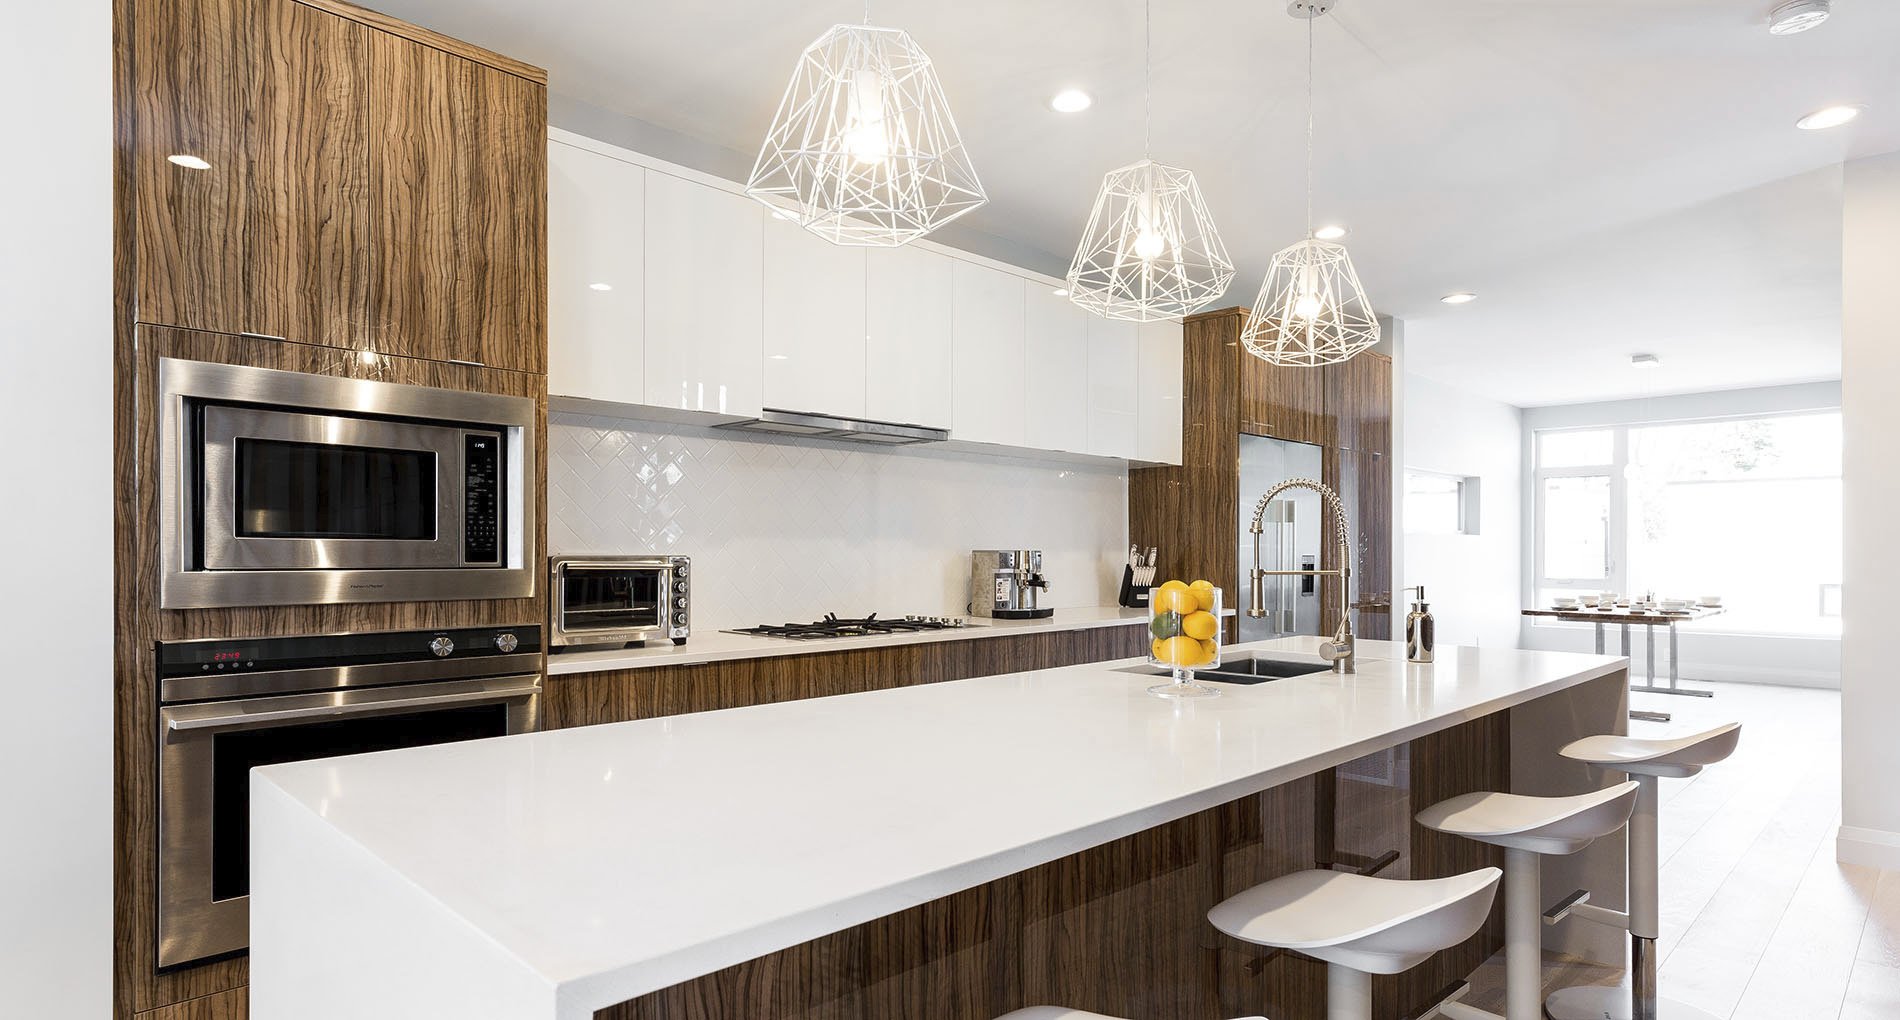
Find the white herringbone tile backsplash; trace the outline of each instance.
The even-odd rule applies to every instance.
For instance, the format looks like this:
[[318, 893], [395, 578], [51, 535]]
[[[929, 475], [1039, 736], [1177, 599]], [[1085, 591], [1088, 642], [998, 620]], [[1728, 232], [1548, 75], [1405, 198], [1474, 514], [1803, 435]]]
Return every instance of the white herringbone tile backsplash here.
[[549, 542], [552, 555], [675, 553], [694, 557], [694, 627], [700, 630], [814, 619], [829, 611], [844, 615], [963, 614], [969, 599], [970, 551], [981, 548], [1040, 548], [1053, 586], [1042, 603], [1062, 608], [1113, 604], [1127, 548], [1126, 471], [1117, 465], [1071, 464], [951, 452], [931, 447], [886, 449], [555, 412], [550, 417]]

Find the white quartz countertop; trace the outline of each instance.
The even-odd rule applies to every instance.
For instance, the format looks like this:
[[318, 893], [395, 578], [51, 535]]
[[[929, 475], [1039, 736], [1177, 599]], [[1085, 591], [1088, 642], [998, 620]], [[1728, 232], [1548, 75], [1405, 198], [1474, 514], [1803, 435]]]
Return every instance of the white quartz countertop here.
[[[1520, 650], [1443, 648], [1435, 665], [1408, 665], [1396, 643], [1361, 641], [1357, 675], [1322, 674], [1250, 686], [1224, 686], [1221, 698], [1169, 702], [1144, 693], [1159, 677], [1126, 671], [1137, 659], [269, 767], [253, 772], [253, 1012], [261, 1020], [311, 1016], [396, 1017], [403, 1003], [442, 1003], [452, 987], [458, 1016], [581, 1019], [604, 1007], [1007, 875], [1622, 669], [1620, 657]], [[1315, 661], [1316, 637], [1241, 646]]]
[[[969, 618], [966, 627], [896, 634], [806, 640], [696, 631], [684, 645], [674, 646], [669, 639], [656, 641], [646, 647], [550, 653], [547, 673], [558, 675], [791, 655], [810, 655], [837, 651], [1138, 624], [1150, 618], [1149, 610], [1106, 606], [1054, 610], [1053, 617], [1035, 620], [1000, 620]], [[1233, 609], [1223, 615], [1233, 617]]]

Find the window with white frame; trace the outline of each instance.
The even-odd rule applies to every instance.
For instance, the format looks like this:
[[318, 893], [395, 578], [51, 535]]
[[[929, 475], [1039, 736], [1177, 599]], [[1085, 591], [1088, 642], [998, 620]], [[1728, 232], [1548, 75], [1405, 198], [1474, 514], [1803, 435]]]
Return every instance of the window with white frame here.
[[1534, 433], [1535, 592], [1540, 605], [1559, 595], [1610, 591], [1667, 598], [1721, 597], [1727, 613], [1697, 625], [1699, 629], [1762, 634], [1839, 635], [1842, 567], [1841, 418], [1836, 411], [1569, 430], [1542, 430]]
[[1426, 534], [1477, 534], [1479, 530], [1478, 494], [1480, 479], [1474, 476], [1464, 476], [1409, 469], [1405, 473], [1405, 489], [1402, 518], [1405, 532]]

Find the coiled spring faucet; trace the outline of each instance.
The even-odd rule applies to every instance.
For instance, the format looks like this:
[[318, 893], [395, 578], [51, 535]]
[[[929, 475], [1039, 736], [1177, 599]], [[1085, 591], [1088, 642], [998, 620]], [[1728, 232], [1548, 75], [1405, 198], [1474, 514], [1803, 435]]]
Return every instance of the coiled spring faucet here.
[[[1356, 641], [1352, 631], [1350, 611], [1350, 524], [1344, 503], [1336, 492], [1317, 480], [1294, 478], [1280, 482], [1259, 498], [1251, 522], [1253, 557], [1251, 593], [1247, 615], [1253, 619], [1266, 616], [1262, 580], [1269, 576], [1337, 576], [1339, 580], [1339, 623], [1333, 639], [1320, 647], [1320, 656], [1331, 663], [1335, 674], [1354, 674]], [[1284, 492], [1297, 487], [1319, 493], [1333, 517], [1339, 541], [1337, 567], [1333, 569], [1264, 570], [1261, 565], [1261, 541], [1264, 515], [1269, 504]]]

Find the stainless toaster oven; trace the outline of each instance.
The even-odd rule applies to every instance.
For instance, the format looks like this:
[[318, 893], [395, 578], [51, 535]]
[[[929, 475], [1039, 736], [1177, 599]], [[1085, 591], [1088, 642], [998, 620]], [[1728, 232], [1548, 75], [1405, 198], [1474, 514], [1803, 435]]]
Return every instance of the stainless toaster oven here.
[[557, 557], [550, 561], [550, 646], [555, 648], [605, 645], [622, 646], [668, 637], [676, 644], [684, 644], [691, 632], [691, 594], [690, 558], [683, 555]]

